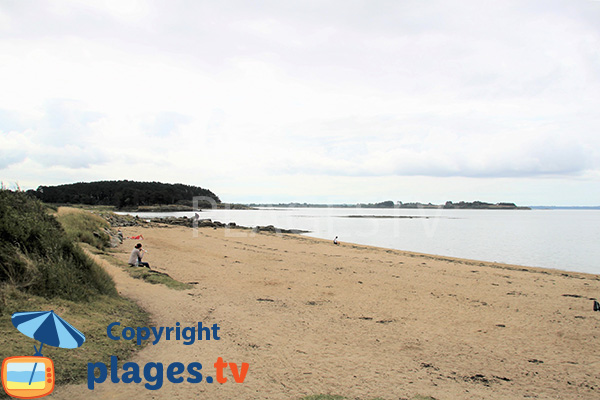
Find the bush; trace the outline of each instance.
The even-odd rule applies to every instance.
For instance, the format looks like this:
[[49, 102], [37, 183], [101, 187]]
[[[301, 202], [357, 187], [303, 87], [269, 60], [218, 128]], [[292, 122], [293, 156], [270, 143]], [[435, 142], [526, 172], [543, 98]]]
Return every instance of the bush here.
[[0, 283], [8, 284], [23, 291], [47, 298], [55, 297], [76, 301], [87, 301], [96, 294], [117, 295], [114, 283], [108, 274], [87, 257], [80, 248], [75, 245], [56, 219], [47, 213], [43, 203], [21, 192], [13, 192], [6, 190], [0, 190]]

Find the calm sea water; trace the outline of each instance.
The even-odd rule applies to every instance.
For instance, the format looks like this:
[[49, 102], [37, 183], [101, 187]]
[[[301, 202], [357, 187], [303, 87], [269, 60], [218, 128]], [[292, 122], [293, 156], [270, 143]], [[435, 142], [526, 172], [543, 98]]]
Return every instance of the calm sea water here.
[[[307, 236], [333, 240], [336, 235], [341, 242], [363, 244], [395, 249], [480, 260], [600, 274], [600, 210], [462, 210], [418, 209], [314, 208], [264, 208], [257, 210], [204, 210], [199, 213], [202, 219], [207, 218], [225, 223], [232, 222], [245, 226], [273, 225], [279, 228], [308, 230]], [[159, 216], [193, 216], [194, 212], [176, 212], [172, 213], [132, 213], [143, 218]]]

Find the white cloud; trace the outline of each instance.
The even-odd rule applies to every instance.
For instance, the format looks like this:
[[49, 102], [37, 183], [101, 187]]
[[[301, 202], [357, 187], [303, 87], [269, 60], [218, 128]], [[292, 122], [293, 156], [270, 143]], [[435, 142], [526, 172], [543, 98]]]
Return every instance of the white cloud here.
[[[392, 189], [399, 178], [426, 177], [438, 188], [443, 177], [457, 193], [465, 179], [563, 181], [598, 183], [600, 166], [600, 117], [596, 116], [600, 98], [600, 5], [596, 2], [437, 2], [266, 2], [260, 6], [249, 2], [131, 1], [33, 3], [25, 1], [0, 5], [0, 74], [3, 78], [0, 100], [0, 174], [15, 181], [26, 175], [31, 185], [72, 180], [134, 178], [183, 182], [207, 186], [206, 182], [238, 199], [253, 186], [268, 194], [323, 196], [329, 184], [339, 193], [354, 196], [354, 183], [368, 178]], [[586, 194], [582, 185], [571, 201]], [[505, 185], [507, 191], [521, 184]]]

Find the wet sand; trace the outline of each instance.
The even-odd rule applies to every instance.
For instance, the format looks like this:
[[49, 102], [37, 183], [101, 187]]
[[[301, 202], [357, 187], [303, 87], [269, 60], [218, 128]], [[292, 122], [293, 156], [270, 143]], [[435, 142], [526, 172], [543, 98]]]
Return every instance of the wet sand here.
[[[592, 298], [600, 298], [600, 276], [433, 256], [343, 243], [337, 247], [331, 242], [294, 235], [254, 234], [246, 230], [199, 228], [197, 238], [191, 228], [166, 226], [149, 228], [122, 228], [124, 236], [144, 235], [143, 246], [150, 250], [143, 260], [180, 281], [193, 283], [192, 290], [178, 291], [132, 279], [123, 270], [99, 259], [115, 280], [121, 293], [136, 300], [151, 313], [156, 326], [218, 325], [220, 340], [200, 341], [188, 346], [175, 339], [148, 346], [132, 358], [142, 367], [149, 362], [174, 363], [202, 362], [204, 376], [216, 377], [214, 363], [220, 355], [227, 362], [250, 364], [244, 383], [234, 383], [231, 372], [227, 371], [228, 383], [171, 383], [166, 380], [160, 390], [147, 390], [142, 384], [100, 383], [92, 393], [85, 385], [56, 388], [53, 398], [152, 399], [297, 399], [310, 394], [337, 394], [353, 399], [400, 399], [420, 395], [443, 399], [587, 399], [600, 398], [600, 312], [594, 312]], [[136, 240], [126, 240], [115, 255], [125, 263]]]

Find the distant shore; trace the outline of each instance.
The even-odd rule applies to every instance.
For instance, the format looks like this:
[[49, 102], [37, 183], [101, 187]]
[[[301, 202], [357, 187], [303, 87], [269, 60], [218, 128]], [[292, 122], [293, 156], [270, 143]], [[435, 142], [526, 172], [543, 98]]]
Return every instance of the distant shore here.
[[459, 209], [482, 210], [531, 210], [531, 207], [522, 206], [518, 206], [514, 203], [503, 202], [499, 203], [490, 203], [478, 201], [468, 202], [461, 201], [457, 203], [453, 203], [452, 201], [448, 201], [444, 204], [438, 204], [414, 202], [404, 203], [400, 201], [395, 202], [391, 201], [383, 201], [385, 202], [373, 203], [339, 204], [321, 204], [301, 203], [293, 202], [289, 203], [267, 204], [260, 204], [250, 203], [249, 207], [297, 208], [355, 208], [378, 209]]
[[[194, 288], [183, 292], [169, 291], [135, 282], [132, 296], [152, 314], [157, 326], [170, 326], [179, 321], [184, 326], [197, 322], [218, 323], [222, 330], [222, 341], [191, 346], [168, 342], [145, 349], [136, 356], [136, 362], [206, 362], [205, 374], [213, 374], [212, 362], [219, 356], [251, 365], [245, 383], [214, 385], [166, 384], [160, 391], [161, 397], [189, 398], [200, 394], [213, 399], [297, 399], [310, 394], [328, 393], [363, 399], [379, 397], [386, 399], [409, 398], [419, 395], [443, 399], [515, 399], [534, 395], [540, 398], [593, 398], [597, 396], [597, 364], [600, 354], [596, 339], [600, 328], [600, 313], [593, 312], [593, 300], [600, 292], [600, 276], [595, 275], [436, 256], [344, 243], [338, 246], [329, 241], [294, 235], [247, 231], [158, 225], [151, 227], [135, 226], [122, 228], [125, 236], [144, 235], [143, 246], [150, 250], [143, 261], [182, 282], [192, 283]], [[155, 395], [138, 386], [106, 383], [94, 391], [101, 398], [149, 398]], [[88, 391], [83, 385], [56, 393], [57, 398], [72, 398]], [[136, 241], [126, 240], [115, 255], [125, 261]]]

